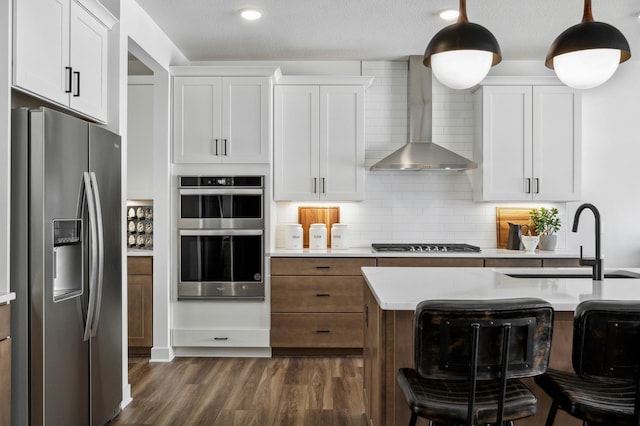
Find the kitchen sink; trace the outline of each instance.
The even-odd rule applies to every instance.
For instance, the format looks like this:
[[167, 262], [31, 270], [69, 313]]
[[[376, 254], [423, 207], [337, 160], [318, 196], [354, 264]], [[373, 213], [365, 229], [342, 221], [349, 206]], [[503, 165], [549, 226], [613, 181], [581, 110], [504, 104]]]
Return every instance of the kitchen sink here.
[[[560, 272], [552, 271], [545, 272], [539, 271], [507, 273], [505, 275], [516, 278], [560, 278], [564, 279], [577, 278], [591, 278], [592, 276], [590, 272], [582, 272], [564, 271]], [[640, 273], [622, 270], [603, 273], [604, 279], [640, 279]]]

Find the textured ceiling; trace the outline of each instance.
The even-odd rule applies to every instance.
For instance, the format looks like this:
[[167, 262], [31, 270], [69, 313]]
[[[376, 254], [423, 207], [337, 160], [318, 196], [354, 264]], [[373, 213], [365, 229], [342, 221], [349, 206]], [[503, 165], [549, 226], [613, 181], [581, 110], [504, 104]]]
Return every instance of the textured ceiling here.
[[[136, 0], [174, 42], [190, 61], [239, 60], [370, 60], [403, 58], [409, 55], [423, 54], [427, 43], [436, 32], [447, 24], [436, 15], [445, 8], [457, 8], [458, 0], [171, 0]], [[581, 22], [583, 0], [468, 0], [467, 5], [469, 20], [487, 27], [496, 37], [501, 46], [504, 60], [544, 60], [548, 48], [557, 35], [570, 26]], [[640, 0], [593, 0], [593, 13], [595, 20], [609, 23], [621, 30], [631, 45], [632, 59], [640, 56], [640, 52], [635, 50], [640, 44]], [[264, 12], [262, 19], [252, 22], [245, 21], [236, 13], [239, 9], [251, 6]]]

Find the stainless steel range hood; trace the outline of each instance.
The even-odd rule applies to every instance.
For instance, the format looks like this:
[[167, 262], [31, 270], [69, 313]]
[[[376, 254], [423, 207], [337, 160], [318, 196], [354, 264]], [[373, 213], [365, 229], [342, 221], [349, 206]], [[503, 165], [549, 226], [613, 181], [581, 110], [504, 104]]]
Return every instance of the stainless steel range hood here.
[[408, 105], [409, 143], [373, 165], [370, 170], [405, 170], [409, 171], [422, 170], [464, 170], [478, 168], [476, 163], [461, 156], [432, 142], [432, 77], [431, 70], [423, 65], [421, 56], [410, 56], [409, 60]]

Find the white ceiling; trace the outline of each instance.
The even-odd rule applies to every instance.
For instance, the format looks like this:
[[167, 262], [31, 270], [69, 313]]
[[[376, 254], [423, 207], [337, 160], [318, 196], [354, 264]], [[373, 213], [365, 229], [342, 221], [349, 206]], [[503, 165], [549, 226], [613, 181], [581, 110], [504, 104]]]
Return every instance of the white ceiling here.
[[[458, 8], [458, 0], [136, 0], [158, 24], [190, 61], [279, 60], [375, 60], [404, 58], [410, 55], [423, 54], [426, 46], [434, 34], [448, 23], [437, 17], [438, 12], [447, 8]], [[504, 60], [544, 60], [548, 48], [557, 35], [570, 26], [579, 23], [582, 17], [583, 0], [468, 0], [467, 5], [469, 20], [484, 26], [494, 34], [501, 46]], [[634, 50], [640, 46], [640, 3], [636, 0], [593, 0], [593, 19], [611, 24], [623, 32], [631, 46], [632, 59], [640, 58], [640, 51]], [[263, 11], [262, 19], [250, 23], [239, 17], [238, 10], [245, 7], [253, 7]]]

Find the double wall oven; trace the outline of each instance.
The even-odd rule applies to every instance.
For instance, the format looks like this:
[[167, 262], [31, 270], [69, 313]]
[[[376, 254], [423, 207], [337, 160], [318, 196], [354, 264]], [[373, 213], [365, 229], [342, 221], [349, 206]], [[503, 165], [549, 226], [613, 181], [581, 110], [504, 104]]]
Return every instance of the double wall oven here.
[[265, 288], [264, 281], [264, 176], [179, 176], [178, 181], [178, 255], [179, 261], [178, 300], [203, 299], [264, 299]]

